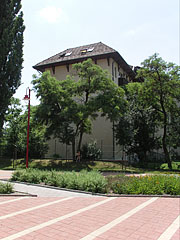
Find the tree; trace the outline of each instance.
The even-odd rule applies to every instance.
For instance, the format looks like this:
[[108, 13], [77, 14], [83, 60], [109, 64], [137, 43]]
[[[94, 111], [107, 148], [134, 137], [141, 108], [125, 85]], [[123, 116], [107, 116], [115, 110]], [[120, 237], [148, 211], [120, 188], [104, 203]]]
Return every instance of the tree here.
[[143, 95], [143, 100], [146, 105], [152, 107], [156, 112], [159, 116], [158, 119], [159, 125], [162, 129], [162, 138], [161, 136], [162, 147], [165, 157], [166, 162], [168, 163], [168, 166], [171, 170], [172, 166], [171, 161], [168, 149], [168, 127], [171, 121], [170, 116], [174, 116], [175, 114], [179, 113], [179, 106], [178, 106], [180, 98], [180, 67], [172, 63], [167, 63], [160, 57], [158, 57], [158, 54], [154, 54], [142, 63], [142, 68], [138, 72], [138, 77], [144, 78], [143, 91], [142, 89]]
[[10, 104], [7, 111], [6, 110], [5, 119], [5, 125], [3, 131], [3, 136], [2, 140], [4, 141], [4, 155], [11, 157], [14, 157], [16, 150], [20, 151], [19, 146], [19, 139], [18, 135], [20, 130], [21, 123], [20, 125], [20, 116], [22, 112], [21, 104], [19, 99], [11, 97]]
[[[89, 59], [81, 63], [75, 64], [72, 66], [77, 72], [78, 79], [76, 82], [72, 77], [68, 76], [66, 80], [58, 81], [47, 72], [43, 73], [40, 78], [36, 77], [33, 81], [34, 87], [37, 92], [37, 97], [40, 97], [40, 103], [38, 111], [38, 115], [41, 120], [46, 123], [48, 134], [59, 138], [60, 142], [74, 145], [75, 138], [78, 138], [78, 144], [77, 151], [81, 150], [82, 139], [84, 133], [91, 134], [91, 122], [97, 118], [101, 114], [112, 120], [123, 111], [125, 103], [124, 96], [124, 91], [115, 84], [113, 82], [109, 77], [108, 73], [99, 66], [92, 63], [92, 60]], [[75, 148], [73, 146], [73, 154]]]
[[81, 149], [82, 137], [84, 133], [88, 128], [89, 134], [91, 131], [91, 120], [95, 120], [100, 112], [102, 116], [108, 117], [112, 121], [116, 119], [119, 115], [123, 113], [125, 106], [126, 101], [124, 99], [124, 90], [116, 85], [110, 78], [108, 72], [104, 70], [99, 66], [92, 63], [92, 60], [88, 59], [82, 63], [74, 64], [73, 68], [77, 71], [79, 78], [77, 82], [77, 86], [75, 98], [78, 103], [79, 110], [81, 114], [81, 118], [77, 124], [79, 132], [79, 136], [78, 151]]
[[[18, 157], [24, 157], [26, 152], [27, 132], [27, 111], [24, 112], [20, 103], [20, 100], [12, 97], [11, 100], [11, 104], [8, 109], [5, 116], [5, 123], [3, 131], [4, 152], [5, 150], [4, 155], [11, 157], [14, 157], [14, 153], [16, 152]], [[47, 151], [47, 144], [45, 141], [45, 133], [46, 129], [44, 125], [41, 124], [36, 120], [35, 115], [37, 106], [31, 106], [30, 128], [29, 143], [29, 156], [32, 157], [42, 157]]]
[[144, 166], [147, 159], [147, 153], [158, 146], [158, 139], [155, 135], [156, 129], [156, 119], [157, 115], [156, 114], [152, 107], [146, 107], [146, 106], [142, 98], [142, 91], [143, 83], [130, 83], [125, 86], [126, 98], [128, 102], [126, 111], [123, 116], [120, 117], [115, 125], [116, 139], [118, 144], [123, 146], [123, 150], [128, 154], [132, 154], [136, 153], [138, 157], [140, 166]]
[[23, 14], [21, 10], [21, 0], [1, 0], [0, 9], [0, 90], [1, 88], [0, 95], [0, 132], [1, 132], [3, 125], [5, 114], [9, 104], [10, 104], [10, 100], [12, 96], [20, 85], [21, 81], [21, 74], [23, 58], [23, 54], [22, 50], [23, 46], [23, 33], [25, 28], [23, 24]]

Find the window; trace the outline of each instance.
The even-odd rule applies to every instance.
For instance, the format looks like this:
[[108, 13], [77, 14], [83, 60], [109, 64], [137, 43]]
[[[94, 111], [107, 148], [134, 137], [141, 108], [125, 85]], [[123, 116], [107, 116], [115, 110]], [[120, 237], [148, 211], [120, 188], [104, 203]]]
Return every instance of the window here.
[[60, 57], [67, 57], [71, 55], [73, 53], [71, 52], [64, 53], [66, 52], [62, 53], [61, 52]]
[[82, 49], [81, 52], [81, 54], [86, 54], [87, 53], [87, 49]]
[[90, 48], [87, 48], [83, 49], [80, 51], [82, 55], [87, 53], [88, 52], [92, 52], [94, 49], [94, 47]]
[[92, 52], [94, 49], [94, 47], [87, 49], [87, 52]]
[[73, 53], [71, 52], [67, 52], [65, 55], [66, 57], [71, 55]]
[[114, 62], [112, 62], [112, 81], [114, 81]]

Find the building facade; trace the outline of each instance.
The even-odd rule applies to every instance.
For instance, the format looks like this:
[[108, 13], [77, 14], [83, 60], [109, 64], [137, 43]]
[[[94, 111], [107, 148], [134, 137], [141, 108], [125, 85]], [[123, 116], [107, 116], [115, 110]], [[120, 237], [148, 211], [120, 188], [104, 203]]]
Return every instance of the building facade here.
[[[63, 51], [33, 66], [33, 68], [41, 72], [50, 71], [51, 75], [60, 81], [66, 79], [66, 76], [69, 75], [73, 76], [76, 81], [76, 74], [72, 67], [73, 63], [78, 63], [91, 58], [95, 64], [99, 65], [103, 69], [108, 70], [110, 76], [113, 82], [120, 86], [129, 82], [134, 81], [135, 77], [135, 73], [118, 52], [112, 48], [106, 45], [101, 42], [97, 43], [91, 44], [74, 48], [70, 48]], [[84, 143], [95, 141], [97, 142], [97, 146], [102, 150], [102, 159], [119, 159], [122, 153], [120, 147], [116, 145], [114, 134], [113, 125], [114, 124], [102, 117], [98, 117], [92, 124], [92, 135], [84, 135], [83, 142]], [[49, 142], [49, 151], [46, 157], [52, 157], [54, 154], [66, 159], [71, 159], [72, 155], [71, 146], [67, 146], [59, 142], [58, 139], [54, 139], [52, 138]]]

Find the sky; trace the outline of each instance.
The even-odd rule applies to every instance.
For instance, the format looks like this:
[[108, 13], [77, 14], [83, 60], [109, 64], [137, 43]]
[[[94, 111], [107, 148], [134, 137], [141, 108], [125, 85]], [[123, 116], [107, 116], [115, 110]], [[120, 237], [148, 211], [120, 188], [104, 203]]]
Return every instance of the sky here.
[[[165, 61], [180, 64], [180, 50], [179, 46], [180, 36], [180, 5], [179, 0], [22, 0], [22, 10], [24, 14], [24, 23], [26, 28], [24, 34], [24, 60], [22, 74], [21, 85], [14, 96], [22, 100], [26, 92], [27, 87], [32, 88], [31, 82], [33, 74], [39, 73], [31, 67], [43, 60], [56, 54], [68, 48], [75, 47], [98, 42], [102, 42], [118, 51], [129, 65], [138, 66], [146, 59], [155, 53], [159, 53]], [[31, 91], [31, 104], [35, 106], [38, 102], [33, 91]]]

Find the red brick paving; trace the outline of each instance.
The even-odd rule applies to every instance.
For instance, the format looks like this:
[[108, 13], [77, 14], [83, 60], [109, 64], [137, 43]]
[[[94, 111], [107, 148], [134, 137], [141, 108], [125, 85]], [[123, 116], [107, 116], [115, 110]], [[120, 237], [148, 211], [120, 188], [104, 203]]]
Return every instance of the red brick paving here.
[[[42, 228], [20, 237], [16, 239], [30, 240], [33, 239], [38, 240], [45, 239], [62, 240], [77, 240], [82, 238], [131, 210], [150, 199], [151, 198], [139, 197], [134, 198], [130, 197], [120, 197], [89, 210]], [[157, 200], [144, 208], [127, 219], [118, 224], [97, 237], [94, 239], [103, 240], [107, 239], [114, 240], [157, 240], [162, 233], [170, 226], [180, 213], [180, 198], [158, 198]], [[86, 198], [76, 197], [66, 201], [53, 204], [49, 206], [40, 208], [26, 213], [19, 214], [15, 216], [0, 220], [0, 239], [4, 238], [32, 227], [75, 211], [106, 199], [105, 197], [88, 197]], [[4, 202], [0, 207], [0, 216], [6, 215], [15, 212], [36, 206], [40, 206], [42, 204], [55, 201], [62, 198], [23, 198], [19, 201], [8, 203], [4, 203], [7, 201], [16, 198], [10, 197], [0, 197], [0, 203]], [[172, 237], [171, 240], [180, 240], [180, 229], [178, 229]]]
[[158, 239], [158, 238], [169, 226], [177, 217], [180, 213], [180, 204], [179, 206], [180, 201], [177, 197], [176, 199], [170, 198], [159, 198], [159, 199], [137, 213], [112, 229], [104, 234], [105, 236], [110, 232], [116, 232], [119, 236], [124, 235], [124, 239], [145, 239], [149, 240]]
[[176, 232], [171, 239], [172, 240], [179, 240], [180, 238], [180, 227]]

